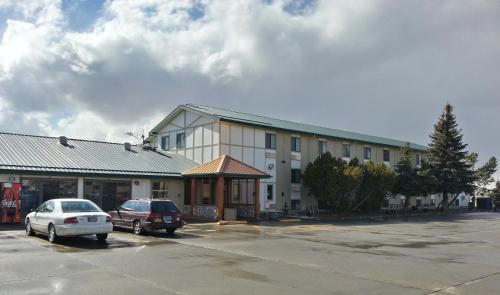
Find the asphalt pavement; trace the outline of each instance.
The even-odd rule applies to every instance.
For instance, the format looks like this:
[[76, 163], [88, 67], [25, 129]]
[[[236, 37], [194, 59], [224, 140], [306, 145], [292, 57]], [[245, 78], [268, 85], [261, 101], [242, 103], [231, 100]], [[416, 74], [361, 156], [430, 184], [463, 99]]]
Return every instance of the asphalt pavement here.
[[173, 236], [160, 232], [145, 236], [137, 236], [127, 231], [118, 231], [111, 234], [106, 243], [100, 243], [93, 237], [67, 238], [54, 245], [50, 244], [44, 236], [27, 237], [22, 230], [0, 225], [0, 294], [224, 294], [500, 294], [500, 213], [471, 213], [456, 216], [410, 220], [343, 223], [304, 223], [298, 222], [225, 225], [210, 224], [188, 225]]

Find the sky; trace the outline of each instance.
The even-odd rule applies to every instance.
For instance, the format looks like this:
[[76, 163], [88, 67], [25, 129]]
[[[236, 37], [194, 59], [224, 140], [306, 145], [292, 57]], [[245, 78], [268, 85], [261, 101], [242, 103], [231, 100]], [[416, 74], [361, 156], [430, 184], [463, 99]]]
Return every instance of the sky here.
[[409, 0], [405, 1], [353, 0], [217, 0], [129, 0], [102, 1], [98, 0], [0, 0], [0, 131], [114, 141], [130, 141], [126, 133], [145, 134], [179, 104], [195, 103], [362, 133], [427, 144], [435, 122], [447, 102], [452, 104], [469, 150], [480, 154], [480, 163], [492, 156], [500, 157], [500, 1]]

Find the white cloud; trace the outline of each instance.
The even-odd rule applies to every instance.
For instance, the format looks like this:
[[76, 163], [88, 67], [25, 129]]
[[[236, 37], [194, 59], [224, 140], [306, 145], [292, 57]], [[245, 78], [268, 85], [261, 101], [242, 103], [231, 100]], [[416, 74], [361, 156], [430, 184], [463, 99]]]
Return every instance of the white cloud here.
[[[0, 125], [3, 130], [33, 133], [45, 133], [123, 141], [125, 132], [153, 124], [180, 103], [193, 102], [264, 114], [344, 129], [426, 143], [434, 122], [446, 100], [453, 103], [470, 147], [484, 157], [496, 154], [500, 140], [491, 140], [489, 134], [500, 134], [500, 124], [483, 124], [478, 118], [495, 116], [500, 110], [498, 95], [500, 91], [500, 25], [499, 4], [491, 0], [460, 3], [453, 1], [340, 1], [318, 0], [301, 12], [302, 3], [285, 0], [194, 1], [120, 0], [106, 2], [95, 24], [83, 32], [72, 31], [58, 1], [0, 1], [0, 9], [11, 9], [23, 17], [8, 20], [0, 45]], [[194, 20], [189, 12], [194, 6], [203, 8], [203, 16]], [[8, 124], [14, 118], [22, 118], [20, 125]], [[90, 122], [97, 122], [96, 128], [86, 128]], [[283, 8], [291, 5], [294, 14]]]

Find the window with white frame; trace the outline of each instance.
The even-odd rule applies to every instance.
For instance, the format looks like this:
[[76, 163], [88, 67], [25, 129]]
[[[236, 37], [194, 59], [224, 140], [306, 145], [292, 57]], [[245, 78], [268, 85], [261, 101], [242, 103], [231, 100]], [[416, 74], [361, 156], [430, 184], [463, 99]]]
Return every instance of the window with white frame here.
[[323, 140], [320, 140], [318, 144], [319, 144], [319, 153], [320, 155], [323, 154], [327, 152], [327, 142]]
[[416, 165], [420, 166], [421, 164], [421, 156], [418, 152], [416, 155]]
[[351, 148], [350, 144], [342, 144], [342, 157], [346, 158], [350, 158], [351, 154], [351, 149], [349, 148]]
[[268, 184], [267, 187], [267, 200], [269, 201], [273, 201], [274, 198], [273, 193], [273, 184]]
[[163, 150], [167, 150], [171, 149], [169, 147], [169, 136], [167, 135], [161, 137], [161, 149]]
[[384, 149], [383, 154], [383, 161], [386, 162], [390, 162], [390, 151], [386, 149]]
[[168, 183], [165, 181], [153, 181], [152, 184], [152, 188], [151, 190], [153, 199], [160, 198], [168, 198]]
[[364, 160], [371, 160], [371, 147], [364, 147]]
[[301, 139], [298, 137], [292, 137], [291, 140], [291, 151], [296, 152], [300, 152], [301, 150]]
[[185, 133], [178, 133], [176, 136], [176, 148], [178, 149], [185, 148], [186, 146], [185, 137]]
[[265, 135], [265, 145], [266, 149], [276, 149], [276, 136], [275, 134], [267, 133]]

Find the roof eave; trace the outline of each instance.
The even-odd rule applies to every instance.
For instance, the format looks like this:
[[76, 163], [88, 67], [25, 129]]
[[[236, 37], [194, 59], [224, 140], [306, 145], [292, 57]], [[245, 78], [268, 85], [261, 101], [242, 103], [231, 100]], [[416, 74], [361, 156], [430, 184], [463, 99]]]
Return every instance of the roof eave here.
[[[320, 136], [328, 138], [336, 139], [341, 140], [348, 140], [363, 143], [371, 144], [375, 144], [383, 146], [389, 146], [396, 147], [400, 148], [402, 146], [391, 144], [385, 144], [368, 141], [356, 139], [352, 139], [339, 137], [328, 135], [316, 133], [307, 132], [283, 128], [261, 124], [247, 122], [244, 120], [234, 120], [222, 117], [221, 116], [220, 121], [229, 123], [233, 123], [242, 124], [248, 126], [259, 127], [268, 129], [284, 131], [293, 133], [297, 133], [314, 136]], [[418, 148], [412, 147], [414, 148], [409, 148], [413, 151], [427, 151], [427, 149], [422, 148]]]

